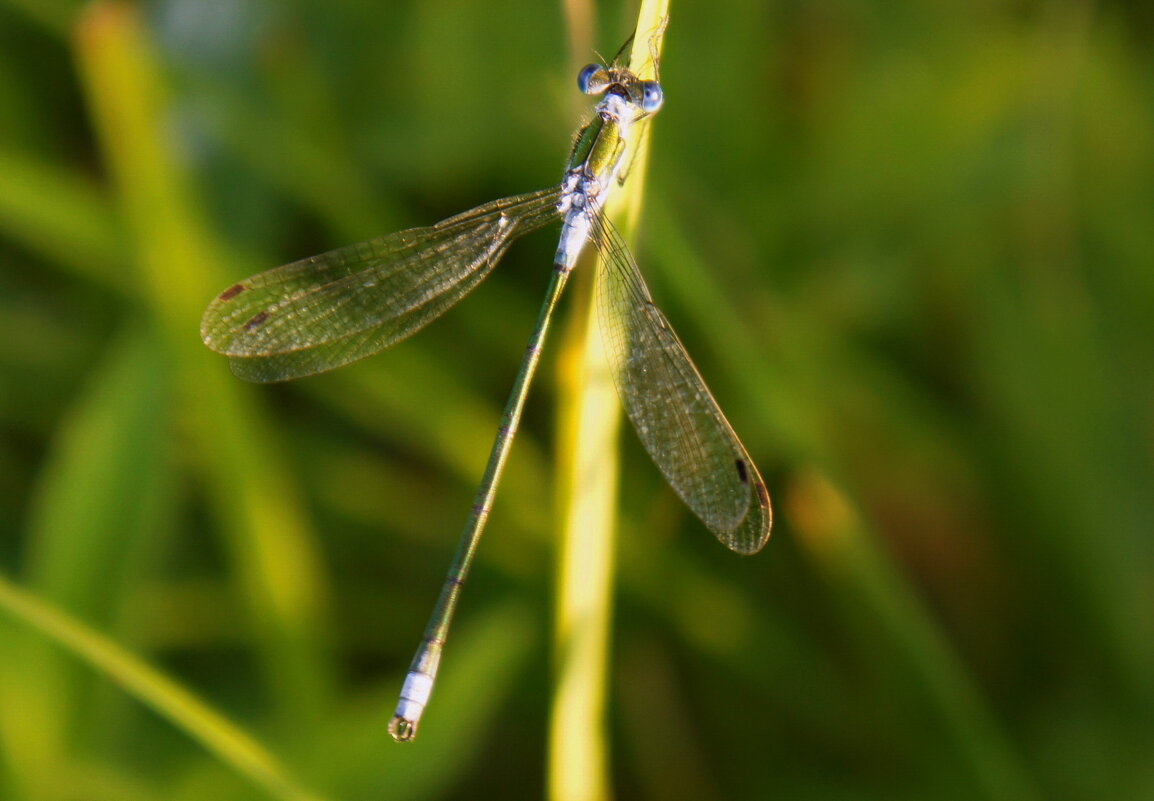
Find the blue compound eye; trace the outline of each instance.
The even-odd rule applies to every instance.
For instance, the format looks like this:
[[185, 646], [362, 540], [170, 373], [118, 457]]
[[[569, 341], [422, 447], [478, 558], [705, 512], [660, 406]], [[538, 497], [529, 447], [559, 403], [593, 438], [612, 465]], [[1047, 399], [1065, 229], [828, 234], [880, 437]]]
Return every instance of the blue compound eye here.
[[598, 94], [604, 91], [608, 84], [608, 76], [604, 66], [597, 64], [589, 64], [580, 71], [577, 78], [577, 85], [581, 92], [587, 94]]
[[642, 110], [648, 113], [656, 112], [663, 105], [663, 91], [660, 85], [657, 81], [643, 81], [641, 84], [641, 99], [640, 103]]

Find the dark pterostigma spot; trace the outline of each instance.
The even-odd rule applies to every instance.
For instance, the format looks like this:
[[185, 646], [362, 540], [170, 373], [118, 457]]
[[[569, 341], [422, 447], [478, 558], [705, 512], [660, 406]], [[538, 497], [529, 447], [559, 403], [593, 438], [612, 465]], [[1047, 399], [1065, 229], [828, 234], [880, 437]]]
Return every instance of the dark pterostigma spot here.
[[741, 459], [736, 459], [735, 463], [740, 481], [743, 483], [748, 483], [748, 474], [745, 462]]

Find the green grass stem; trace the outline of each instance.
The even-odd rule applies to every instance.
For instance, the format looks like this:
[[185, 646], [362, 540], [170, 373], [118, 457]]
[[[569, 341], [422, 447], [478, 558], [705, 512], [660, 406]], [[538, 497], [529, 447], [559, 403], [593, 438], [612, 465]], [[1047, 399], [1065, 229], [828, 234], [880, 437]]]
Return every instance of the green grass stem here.
[[[559, 477], [561, 534], [558, 546], [554, 649], [555, 675], [551, 710], [548, 790], [551, 801], [598, 801], [611, 797], [605, 723], [607, 675], [611, 630], [618, 475], [618, 438], [621, 410], [604, 351], [593, 299], [595, 265], [587, 262], [580, 271], [578, 307], [561, 349]], [[647, 157], [648, 125], [635, 151], [629, 180], [607, 210], [627, 239], [632, 239], [640, 209]], [[659, 52], [668, 2], [646, 0], [639, 11], [631, 64], [652, 66], [650, 56]]]

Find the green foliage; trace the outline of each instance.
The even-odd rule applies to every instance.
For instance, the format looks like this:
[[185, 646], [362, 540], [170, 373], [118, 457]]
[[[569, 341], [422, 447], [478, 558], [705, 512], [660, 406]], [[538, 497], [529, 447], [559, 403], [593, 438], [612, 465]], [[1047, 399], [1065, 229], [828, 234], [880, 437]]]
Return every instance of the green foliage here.
[[[1154, 491], [1154, 182], [1154, 67], [1149, 13], [1139, 3], [809, 2], [673, 5], [661, 73], [667, 101], [655, 123], [637, 253], [656, 295], [766, 476], [777, 507], [774, 538], [751, 560], [727, 554], [682, 507], [628, 433], [624, 436], [609, 743], [616, 798], [1135, 799], [1154, 796]], [[255, 271], [557, 181], [576, 122], [575, 62], [559, 3], [153, 2], [138, 33], [124, 4], [5, 0], [0, 18], [0, 567], [24, 592], [0, 585], [0, 798], [13, 801], [302, 797], [339, 799], [541, 797], [548, 711], [554, 385], [538, 382], [463, 603], [440, 689], [412, 747], [391, 744], [385, 730], [400, 680], [440, 583], [548, 275], [549, 236], [519, 243], [476, 295], [412, 340], [354, 367], [281, 387], [244, 386], [198, 340], [199, 313], [216, 291]], [[631, 28], [634, 8], [602, 8], [595, 45], [611, 54]]]

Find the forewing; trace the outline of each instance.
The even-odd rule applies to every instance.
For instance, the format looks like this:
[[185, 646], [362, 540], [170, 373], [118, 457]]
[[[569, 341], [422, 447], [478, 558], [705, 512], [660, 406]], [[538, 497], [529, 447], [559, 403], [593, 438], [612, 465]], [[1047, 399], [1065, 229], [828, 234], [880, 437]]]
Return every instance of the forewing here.
[[416, 332], [456, 303], [487, 276], [513, 239], [557, 219], [558, 189], [554, 188], [494, 201], [431, 226], [406, 230], [295, 262], [246, 279], [221, 293], [209, 306], [202, 319], [201, 334], [207, 347], [230, 357], [232, 369], [239, 377], [262, 382], [283, 380], [314, 374], [366, 357]]
[[599, 320], [619, 395], [638, 436], [669, 484], [724, 545], [745, 555], [758, 551], [769, 537], [773, 518], [768, 493], [753, 461], [727, 421], [664, 314], [654, 304], [635, 261], [623, 240], [607, 220], [595, 219], [592, 237], [602, 258], [597, 291]]

